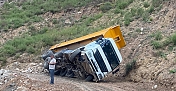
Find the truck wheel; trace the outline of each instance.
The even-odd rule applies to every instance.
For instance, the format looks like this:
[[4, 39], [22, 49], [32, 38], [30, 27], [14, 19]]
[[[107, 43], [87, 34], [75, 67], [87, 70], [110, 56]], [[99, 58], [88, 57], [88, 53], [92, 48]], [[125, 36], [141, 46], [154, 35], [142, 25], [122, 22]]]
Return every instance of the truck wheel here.
[[66, 75], [67, 71], [65, 68], [63, 69], [61, 69], [60, 73], [60, 77], [61, 75], [62, 77]]
[[63, 50], [62, 50], [58, 52], [57, 52], [53, 55], [57, 58], [62, 58], [63, 57], [63, 53], [67, 50], [69, 49], [65, 49]]
[[53, 55], [53, 52], [50, 50], [49, 50], [42, 55], [43, 60], [44, 60], [51, 55]]
[[45, 60], [43, 67], [44, 65], [44, 69], [49, 69], [49, 65]]
[[79, 74], [78, 78], [83, 80], [86, 79], [86, 75], [83, 73], [79, 72]]
[[74, 77], [74, 73], [72, 71], [72, 74], [68, 77], [73, 78]]
[[93, 75], [88, 75], [86, 79], [84, 80], [89, 81], [93, 81], [93, 77], [94, 79]]
[[45, 58], [43, 67], [46, 69], [49, 69], [49, 63], [51, 59], [52, 58], [49, 57]]
[[57, 70], [53, 73], [56, 75], [60, 75], [61, 70], [60, 72], [60, 70]]
[[68, 69], [66, 75], [67, 77], [72, 78], [74, 77], [74, 72], [70, 69]]
[[69, 61], [73, 61], [73, 60], [81, 51], [82, 50], [78, 49], [76, 50], [71, 54], [69, 59], [71, 60]]

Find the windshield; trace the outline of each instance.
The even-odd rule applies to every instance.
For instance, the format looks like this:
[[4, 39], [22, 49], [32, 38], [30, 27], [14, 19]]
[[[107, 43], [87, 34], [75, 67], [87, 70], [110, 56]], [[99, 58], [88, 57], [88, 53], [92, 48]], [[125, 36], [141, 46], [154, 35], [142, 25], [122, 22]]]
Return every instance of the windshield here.
[[120, 62], [118, 57], [112, 45], [108, 39], [106, 42], [102, 47], [103, 51], [104, 51], [105, 55], [107, 58], [112, 69], [114, 69], [119, 65], [119, 61]]

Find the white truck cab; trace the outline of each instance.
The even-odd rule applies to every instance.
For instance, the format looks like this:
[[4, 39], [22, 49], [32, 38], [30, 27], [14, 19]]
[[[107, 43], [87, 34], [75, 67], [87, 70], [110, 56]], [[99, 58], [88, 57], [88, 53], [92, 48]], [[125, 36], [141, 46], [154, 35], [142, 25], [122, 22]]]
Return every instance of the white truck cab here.
[[85, 46], [84, 51], [90, 63], [90, 65], [95, 72], [94, 72], [96, 75], [98, 79], [96, 80], [100, 80], [105, 77], [106, 74], [112, 71], [119, 65], [122, 60], [122, 57], [118, 49], [115, 44], [114, 40], [111, 38], [102, 38], [90, 43], [86, 45]]

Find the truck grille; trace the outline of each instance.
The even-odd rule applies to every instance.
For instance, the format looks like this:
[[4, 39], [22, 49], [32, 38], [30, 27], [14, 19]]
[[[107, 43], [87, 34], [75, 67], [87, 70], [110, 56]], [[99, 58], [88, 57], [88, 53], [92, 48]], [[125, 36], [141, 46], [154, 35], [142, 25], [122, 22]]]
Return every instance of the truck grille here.
[[95, 59], [96, 59], [99, 66], [102, 72], [108, 72], [108, 70], [106, 66], [100, 53], [97, 49], [96, 52], [94, 54]]

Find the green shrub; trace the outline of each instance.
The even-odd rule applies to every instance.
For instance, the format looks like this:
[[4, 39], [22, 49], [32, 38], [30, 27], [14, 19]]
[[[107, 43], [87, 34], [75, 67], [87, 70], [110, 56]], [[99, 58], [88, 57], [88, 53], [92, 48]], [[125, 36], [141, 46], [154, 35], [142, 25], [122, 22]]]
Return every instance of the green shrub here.
[[127, 26], [131, 23], [130, 22], [129, 20], [125, 20], [124, 23], [125, 26]]
[[160, 42], [156, 41], [152, 41], [151, 44], [152, 45], [154, 49], [158, 49], [162, 47], [162, 44]]
[[163, 5], [161, 4], [160, 6], [155, 9], [158, 11], [160, 11], [162, 9]]
[[176, 32], [172, 37], [172, 41], [174, 44], [175, 46], [176, 44]]
[[[30, 0], [22, 3], [20, 2], [5, 3], [1, 9], [0, 10], [2, 11], [1, 14], [0, 29], [6, 30], [10, 29], [14, 29], [24, 25], [25, 23], [32, 22], [38, 22], [42, 20], [43, 20], [41, 16], [38, 16], [47, 12], [49, 12], [54, 13], [59, 12], [63, 9], [66, 9], [72, 7], [72, 6], [75, 7], [87, 5], [90, 2], [94, 0], [83, 0], [85, 1], [79, 0], [62, 0], [62, 2], [57, 0], [46, 0], [48, 1], [42, 0], [34, 0], [30, 1]], [[19, 6], [20, 4], [20, 8]], [[4, 22], [1, 22], [2, 21]]]
[[20, 58], [20, 53], [16, 53], [15, 58], [16, 59]]
[[128, 4], [129, 4], [133, 3], [134, 0], [127, 0]]
[[162, 41], [163, 46], [168, 46], [171, 42], [172, 44], [172, 40], [171, 37], [166, 38], [163, 42]]
[[128, 26], [130, 23], [131, 22], [133, 21], [133, 17], [131, 13], [129, 12], [125, 14], [124, 19], [124, 25]]
[[32, 54], [36, 52], [35, 48], [34, 48], [30, 46], [28, 48], [27, 46], [26, 52]]
[[[42, 45], [47, 46], [52, 46], [54, 44], [54, 40], [53, 42], [54, 38], [51, 36], [53, 35], [49, 35], [45, 36], [43, 39], [42, 37], [42, 41], [44, 44]], [[68, 36], [67, 35], [67, 37], [68, 37]]]
[[58, 20], [57, 19], [53, 19], [52, 22], [53, 24], [57, 24], [58, 22]]
[[157, 31], [155, 34], [155, 40], [161, 40], [163, 37], [160, 31]]
[[137, 9], [135, 8], [131, 8], [130, 13], [131, 11], [132, 16], [135, 16], [137, 11]]
[[84, 24], [88, 25], [88, 27], [91, 23], [100, 18], [104, 15], [101, 14], [97, 14], [97, 15], [90, 17], [86, 18], [86, 21], [85, 19]]
[[6, 61], [6, 58], [4, 57], [0, 57], [0, 62], [2, 62]]
[[100, 10], [105, 13], [106, 12], [111, 9], [113, 8], [113, 7], [112, 3], [108, 2], [104, 3], [104, 4], [100, 6]]
[[167, 50], [168, 48], [168, 51], [173, 51], [174, 47], [175, 46], [168, 46]]
[[137, 27], [136, 32], [141, 32], [141, 30], [142, 29], [138, 28]]
[[124, 9], [134, 1], [135, 0], [118, 0], [116, 3], [116, 7], [118, 7], [120, 9]]
[[[84, 6], [90, 2], [95, 1], [93, 0], [60, 0], [62, 1], [58, 1], [58, 3], [61, 2], [63, 2], [59, 4], [63, 10], [65, 8], [75, 7], [79, 7]], [[55, 1], [56, 0], [54, 0], [54, 1]], [[54, 2], [54, 4], [55, 4], [55, 3]]]
[[160, 51], [159, 52], [159, 56], [163, 58], [166, 58], [166, 54], [164, 52]]
[[149, 20], [149, 18], [150, 14], [148, 12], [144, 12], [142, 15], [142, 17], [143, 21], [148, 22]]
[[125, 20], [129, 20], [131, 23], [133, 21], [133, 17], [131, 13], [129, 12], [125, 14], [124, 19]]
[[125, 9], [128, 5], [128, 3], [126, 2], [121, 2], [118, 7], [121, 9]]
[[42, 28], [42, 29], [38, 31], [38, 34], [42, 34], [46, 33], [49, 29], [48, 27], [46, 27]]
[[136, 18], [138, 18], [142, 16], [144, 12], [144, 9], [142, 8], [138, 8], [136, 14], [137, 12]]
[[154, 52], [153, 56], [157, 57], [161, 57], [167, 59], [166, 54], [162, 51], [156, 51], [158, 52]]
[[4, 45], [3, 49], [0, 49], [3, 51], [1, 52], [5, 54], [3, 55], [11, 56], [15, 54], [16, 52], [16, 48], [11, 45]]
[[145, 8], [147, 8], [151, 5], [147, 2], [144, 2], [143, 4]]
[[154, 20], [153, 19], [151, 16], [149, 19], [150, 22]]
[[132, 72], [132, 69], [134, 69], [136, 64], [136, 60], [134, 60], [130, 62], [125, 65], [125, 70], [127, 76], [131, 70]]
[[6, 62], [6, 58], [2, 57], [0, 57], [0, 64], [1, 62], [0, 68], [5, 65], [7, 61]]
[[117, 7], [114, 12], [116, 14], [117, 14], [121, 13], [121, 9], [120, 9]]
[[172, 69], [174, 70], [169, 70], [170, 73], [176, 73], [176, 69]]
[[18, 45], [17, 48], [18, 51], [16, 52], [22, 52], [26, 51], [27, 45], [26, 45], [23, 43], [22, 43]]
[[162, 4], [163, 0], [152, 0], [152, 4], [154, 7], [158, 7]]
[[151, 6], [146, 10], [150, 13], [152, 13], [154, 10], [154, 6]]

